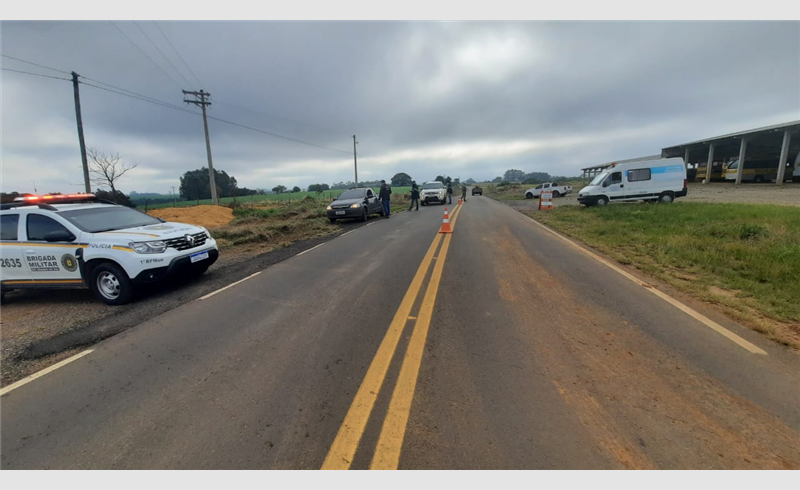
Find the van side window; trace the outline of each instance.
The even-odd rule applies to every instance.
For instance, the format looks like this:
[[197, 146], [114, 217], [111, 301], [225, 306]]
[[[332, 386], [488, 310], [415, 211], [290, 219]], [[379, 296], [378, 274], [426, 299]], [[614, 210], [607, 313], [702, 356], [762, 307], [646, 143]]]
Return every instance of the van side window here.
[[55, 231], [68, 231], [64, 226], [52, 219], [46, 216], [35, 214], [29, 214], [27, 221], [27, 232], [28, 240], [45, 241], [45, 234]]
[[8, 214], [0, 216], [0, 240], [18, 240], [18, 232], [19, 214]]
[[622, 183], [622, 173], [620, 172], [613, 172], [608, 178], [609, 185], [618, 184]]
[[628, 182], [646, 181], [651, 179], [651, 171], [648, 167], [643, 169], [627, 170]]

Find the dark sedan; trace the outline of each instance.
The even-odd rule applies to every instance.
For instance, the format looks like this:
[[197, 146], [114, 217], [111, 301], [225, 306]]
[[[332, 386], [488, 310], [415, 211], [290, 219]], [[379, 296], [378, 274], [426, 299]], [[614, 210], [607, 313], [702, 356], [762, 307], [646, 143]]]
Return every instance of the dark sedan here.
[[370, 214], [378, 214], [383, 216], [383, 211], [382, 206], [375, 192], [370, 188], [356, 188], [345, 191], [327, 207], [327, 215], [332, 223], [339, 219], [359, 219], [366, 222]]

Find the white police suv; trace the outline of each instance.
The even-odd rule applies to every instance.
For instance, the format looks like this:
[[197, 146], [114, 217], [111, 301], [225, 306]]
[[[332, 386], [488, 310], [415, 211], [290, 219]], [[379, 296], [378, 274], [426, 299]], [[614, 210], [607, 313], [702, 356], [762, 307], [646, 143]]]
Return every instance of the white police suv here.
[[99, 201], [92, 193], [66, 195], [24, 196], [0, 208], [0, 289], [3, 295], [9, 290], [25, 288], [90, 288], [98, 298], [110, 305], [119, 305], [130, 301], [136, 288], [178, 274], [203, 274], [219, 256], [216, 242], [205, 228], [187, 224], [164, 221], [124, 206]]

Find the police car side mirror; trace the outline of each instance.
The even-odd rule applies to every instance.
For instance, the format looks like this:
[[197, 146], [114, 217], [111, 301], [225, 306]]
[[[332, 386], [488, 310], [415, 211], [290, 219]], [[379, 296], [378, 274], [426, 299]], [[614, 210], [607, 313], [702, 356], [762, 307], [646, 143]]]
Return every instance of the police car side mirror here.
[[48, 242], [60, 242], [65, 241], [70, 242], [75, 240], [76, 238], [72, 233], [67, 230], [57, 230], [49, 232], [44, 235], [44, 240]]
[[158, 217], [160, 218], [156, 218], [162, 223], [166, 223], [166, 220], [162, 218]]

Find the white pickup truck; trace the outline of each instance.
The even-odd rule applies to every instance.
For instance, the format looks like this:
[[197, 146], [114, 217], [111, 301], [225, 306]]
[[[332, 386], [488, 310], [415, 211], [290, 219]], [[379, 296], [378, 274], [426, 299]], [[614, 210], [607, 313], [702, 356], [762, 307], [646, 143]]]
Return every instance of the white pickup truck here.
[[568, 184], [560, 184], [556, 182], [552, 182], [550, 183], [546, 183], [540, 184], [534, 188], [525, 191], [525, 196], [527, 199], [538, 198], [542, 191], [551, 191], [554, 198], [560, 197], [572, 192], [572, 187]]

